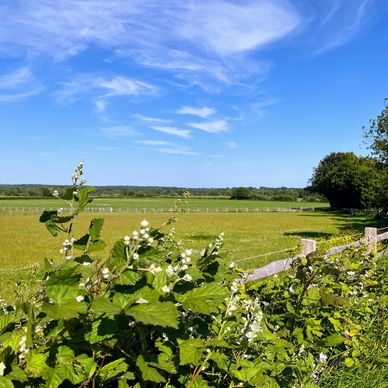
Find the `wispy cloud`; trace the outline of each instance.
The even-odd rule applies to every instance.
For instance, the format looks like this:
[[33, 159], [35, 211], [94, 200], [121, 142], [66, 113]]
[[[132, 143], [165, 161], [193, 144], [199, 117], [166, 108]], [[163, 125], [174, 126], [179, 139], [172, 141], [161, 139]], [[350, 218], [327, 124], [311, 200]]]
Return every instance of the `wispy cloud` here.
[[111, 138], [115, 138], [130, 137], [139, 135], [139, 132], [130, 127], [124, 126], [113, 126], [109, 127], [105, 127], [101, 129], [101, 132], [106, 136]]
[[166, 126], [151, 126], [151, 128], [157, 131], [176, 136], [186, 139], [190, 138], [191, 136], [191, 131], [186, 129], [180, 129], [176, 127]]
[[187, 115], [192, 115], [197, 116], [202, 118], [206, 118], [216, 113], [216, 110], [212, 108], [204, 107], [198, 107], [186, 106], [182, 106], [177, 112], [178, 114]]
[[58, 100], [67, 103], [72, 103], [82, 96], [88, 95], [95, 99], [95, 104], [97, 111], [102, 112], [106, 109], [108, 103], [108, 99], [114, 97], [127, 96], [136, 97], [142, 95], [151, 95], [156, 93], [158, 89], [149, 83], [134, 79], [132, 79], [122, 76], [114, 76], [110, 78], [106, 78], [90, 74], [80, 74], [75, 76], [69, 81], [62, 83], [62, 88], [55, 93]]
[[134, 114], [133, 117], [139, 120], [146, 122], [163, 123], [169, 123], [173, 120], [153, 117], [145, 116], [141, 114]]
[[301, 18], [297, 10], [286, 0], [246, 0], [242, 2], [232, 2], [225, 0], [186, 2], [178, 0], [164, 0], [161, 5], [160, 0], [133, 0], [129, 2], [99, 0], [89, 1], [69, 0], [62, 2], [47, 0], [32, 3], [26, 0], [15, 0], [15, 2], [3, 2], [0, 6], [1, 13], [6, 16], [0, 26], [0, 52], [16, 55], [24, 55], [27, 51], [31, 58], [47, 54], [56, 60], [63, 60], [71, 56], [75, 56], [93, 46], [101, 47], [115, 51], [144, 66], [154, 67], [173, 72], [179, 78], [206, 87], [203, 77], [229, 84], [252, 72], [262, 72], [263, 67], [248, 59], [245, 54], [266, 46], [289, 35], [301, 22]]
[[161, 148], [158, 148], [157, 151], [162, 153], [180, 155], [194, 156], [198, 156], [200, 155], [198, 152], [189, 150], [185, 148], [171, 147], [165, 147]]
[[23, 100], [31, 96], [38, 94], [42, 91], [42, 87], [38, 81], [34, 77], [29, 67], [23, 67], [6, 74], [0, 75], [0, 102], [15, 102]]
[[159, 140], [143, 140], [139, 141], [136, 141], [137, 144], [139, 144], [151, 146], [168, 146], [173, 145], [173, 143], [165, 141]]
[[225, 120], [214, 120], [216, 121], [212, 121], [197, 123], [188, 123], [188, 127], [189, 126], [193, 128], [201, 130], [205, 132], [217, 134], [218, 133], [224, 132], [229, 130], [229, 126], [227, 121]]
[[320, 47], [312, 55], [318, 55], [339, 47], [343, 45], [356, 35], [365, 21], [366, 14], [373, 1], [374, 0], [354, 0], [350, 2], [344, 1], [336, 1], [331, 8], [329, 8], [325, 16], [321, 21], [319, 30], [321, 38], [321, 42]]

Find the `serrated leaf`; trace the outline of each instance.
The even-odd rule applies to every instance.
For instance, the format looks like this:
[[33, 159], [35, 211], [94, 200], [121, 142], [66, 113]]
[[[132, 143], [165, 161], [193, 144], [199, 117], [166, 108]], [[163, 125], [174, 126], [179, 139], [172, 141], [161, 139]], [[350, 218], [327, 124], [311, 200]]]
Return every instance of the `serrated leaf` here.
[[64, 379], [63, 378], [56, 369], [52, 368], [48, 368], [48, 370], [46, 371], [44, 376], [46, 380], [46, 387], [51, 388], [57, 388], [60, 386]]
[[45, 225], [47, 229], [54, 237], [58, 236], [60, 230], [56, 224], [51, 220], [50, 220], [46, 222]]
[[119, 278], [117, 279], [116, 284], [121, 285], [135, 285], [139, 279], [140, 280], [142, 277], [142, 275], [134, 271], [128, 270], [127, 270], [122, 273], [121, 274]]
[[191, 365], [197, 366], [200, 362], [202, 358], [203, 353], [203, 349], [205, 346], [205, 342], [198, 338], [192, 338], [187, 340], [178, 340], [179, 346], [180, 361], [180, 365], [193, 364]]
[[145, 324], [155, 325], [159, 326], [166, 327], [178, 328], [178, 312], [176, 306], [171, 302], [153, 302], [148, 304], [141, 304], [134, 306], [130, 308], [125, 311], [126, 314], [132, 316], [136, 321], [141, 322]]
[[9, 314], [5, 315], [6, 314], [0, 314], [0, 332], [1, 334], [3, 330], [6, 329], [9, 324], [14, 321], [14, 316], [13, 314]]
[[87, 204], [91, 203], [93, 199], [92, 200], [89, 196], [89, 194], [96, 190], [94, 187], [83, 187], [79, 189], [78, 188], [77, 198], [76, 198], [78, 202], [78, 212], [83, 210], [83, 209]]
[[90, 242], [90, 243], [87, 250], [89, 252], [93, 252], [100, 251], [106, 248], [106, 244], [104, 241], [100, 240], [95, 240], [97, 241]]
[[120, 240], [115, 243], [110, 256], [109, 260], [107, 261], [107, 265], [109, 269], [116, 267], [120, 268], [126, 265], [127, 260], [125, 250], [126, 247], [123, 240]]
[[81, 250], [85, 250], [89, 241], [90, 236], [89, 234], [85, 234], [85, 235], [75, 241], [74, 240], [73, 247], [76, 249]]
[[76, 317], [80, 314], [85, 314], [87, 311], [87, 307], [86, 303], [74, 301], [75, 302], [70, 302], [65, 304], [61, 304], [61, 305], [45, 303], [42, 307], [42, 311], [48, 315], [45, 320], [56, 319], [67, 319], [71, 318]]
[[47, 354], [37, 353], [36, 351], [32, 350], [31, 351], [27, 353], [26, 359], [27, 363], [26, 371], [29, 376], [38, 377], [40, 376], [45, 368], [47, 368], [46, 360], [47, 358]]
[[39, 219], [40, 222], [43, 223], [44, 223], [50, 220], [54, 217], [57, 216], [57, 212], [56, 210], [52, 210], [48, 211], [49, 210], [44, 210]]
[[202, 376], [198, 375], [194, 381], [190, 386], [190, 387], [195, 388], [207, 388], [211, 387], [204, 379]]
[[11, 380], [6, 377], [0, 376], [0, 387], [3, 388], [14, 388], [14, 385]]
[[344, 342], [344, 337], [338, 334], [333, 334], [325, 338], [326, 345], [330, 347], [335, 346], [339, 344]]
[[165, 378], [154, 368], [153, 367], [149, 367], [145, 361], [142, 355], [139, 355], [139, 356], [136, 361], [136, 364], [140, 371], [142, 375], [143, 380], [147, 381], [151, 381], [157, 383], [162, 383], [166, 382]]
[[218, 307], [224, 302], [224, 298], [226, 298], [229, 294], [228, 290], [224, 287], [216, 283], [208, 283], [189, 291], [184, 294], [180, 295], [176, 295], [177, 300], [182, 303], [183, 307], [187, 310], [191, 310], [197, 312], [205, 314], [210, 314], [218, 311]]
[[102, 218], [94, 218], [91, 222], [89, 228], [89, 232], [92, 239], [93, 240], [98, 240], [100, 236], [102, 228], [104, 223], [104, 219]]
[[92, 328], [90, 332], [87, 336], [88, 340], [91, 344], [94, 344], [113, 337], [118, 334], [118, 324], [115, 319], [105, 318], [100, 318], [102, 319], [92, 322]]
[[92, 302], [92, 309], [97, 313], [103, 314], [104, 313], [116, 315], [116, 314], [120, 314], [121, 310], [121, 308], [109, 300], [102, 296], [97, 298]]
[[107, 364], [103, 367], [101, 369], [98, 374], [99, 378], [104, 382], [105, 382], [127, 371], [128, 367], [128, 366], [125, 361], [125, 358], [121, 358]]
[[325, 306], [331, 306], [329, 305], [336, 306], [348, 306], [350, 303], [349, 298], [344, 297], [335, 295], [325, 294], [321, 296], [321, 303]]
[[52, 286], [47, 286], [46, 291], [47, 297], [52, 299], [54, 303], [60, 305], [75, 301], [75, 299], [79, 294], [80, 290], [77, 286], [69, 285], [54, 285]]
[[76, 359], [80, 364], [82, 367], [84, 373], [88, 378], [92, 377], [97, 368], [97, 364], [94, 360], [94, 359], [90, 357], [85, 354], [82, 354], [78, 356], [77, 355]]

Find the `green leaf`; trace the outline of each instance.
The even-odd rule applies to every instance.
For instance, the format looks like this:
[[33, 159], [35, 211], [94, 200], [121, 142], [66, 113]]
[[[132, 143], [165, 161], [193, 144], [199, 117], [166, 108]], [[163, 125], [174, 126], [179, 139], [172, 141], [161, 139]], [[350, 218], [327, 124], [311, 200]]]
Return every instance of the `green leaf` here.
[[67, 201], [71, 201], [73, 198], [73, 192], [76, 190], [75, 187], [71, 186], [72, 187], [68, 187], [65, 192], [60, 198]]
[[127, 270], [123, 272], [118, 279], [117, 278], [116, 284], [121, 285], [135, 285], [139, 279], [140, 280], [142, 277], [142, 275], [134, 271], [128, 270]]
[[178, 312], [176, 306], [171, 302], [154, 302], [147, 304], [140, 304], [130, 308], [125, 311], [126, 314], [132, 316], [136, 321], [148, 324], [166, 327], [178, 328], [178, 318], [177, 320]]
[[92, 344], [94, 344], [110, 338], [114, 337], [119, 331], [117, 320], [108, 318], [102, 318], [92, 323], [92, 328], [90, 332], [87, 336], [88, 341]]
[[76, 317], [80, 314], [85, 314], [87, 311], [87, 307], [86, 303], [74, 301], [75, 302], [71, 302], [64, 304], [59, 305], [55, 304], [44, 303], [41, 310], [47, 314], [46, 320], [55, 319], [67, 319]]
[[183, 306], [186, 310], [190, 310], [201, 313], [206, 314], [210, 314], [218, 311], [218, 307], [223, 303], [225, 298], [229, 295], [227, 288], [216, 283], [208, 283], [203, 285], [198, 288], [193, 289], [182, 295], [176, 295], [176, 299], [181, 302]]
[[46, 382], [46, 387], [49, 388], [57, 388], [60, 386], [64, 379], [58, 371], [57, 369], [53, 368], [48, 368], [48, 369], [44, 375]]
[[103, 367], [101, 369], [98, 374], [99, 378], [104, 382], [105, 382], [127, 371], [128, 367], [128, 366], [125, 362], [125, 358], [121, 358], [107, 364]]
[[348, 306], [350, 303], [349, 298], [340, 296], [327, 294], [323, 294], [321, 297], [321, 301], [324, 306], [330, 306], [328, 305], [337, 306]]
[[58, 234], [60, 230], [58, 226], [51, 220], [50, 220], [46, 222], [45, 225], [47, 229], [54, 237], [58, 236]]
[[73, 245], [75, 249], [81, 250], [85, 250], [89, 241], [90, 236], [89, 234], [85, 234], [85, 235], [75, 241], [74, 241]]
[[355, 364], [355, 363], [354, 359], [350, 358], [346, 358], [345, 361], [345, 365], [350, 368], [351, 367]]
[[47, 297], [52, 299], [54, 303], [60, 305], [75, 301], [75, 299], [79, 294], [80, 291], [78, 287], [74, 286], [64, 285], [56, 285], [52, 286], [48, 286], [46, 289]]
[[113, 248], [111, 252], [111, 256], [107, 262], [108, 268], [111, 269], [114, 267], [116, 267], [120, 268], [126, 265], [127, 260], [125, 252], [126, 247], [123, 240], [121, 239], [115, 243]]
[[116, 315], [116, 314], [120, 314], [121, 310], [121, 308], [109, 300], [102, 296], [97, 298], [92, 302], [92, 308], [96, 313], [100, 313], [102, 314], [104, 313]]
[[94, 360], [94, 359], [90, 357], [85, 354], [82, 354], [78, 356], [77, 355], [76, 359], [81, 365], [83, 369], [84, 375], [85, 373], [88, 378], [92, 377], [95, 372], [97, 368], [97, 364]]
[[106, 243], [104, 241], [100, 240], [95, 240], [89, 244], [89, 246], [87, 250], [89, 252], [101, 251], [102, 250], [106, 247]]
[[92, 202], [93, 199], [89, 198], [89, 194], [96, 190], [94, 187], [83, 187], [78, 189], [78, 195], [77, 193], [78, 203], [78, 212], [82, 211], [85, 206], [89, 203]]
[[3, 330], [4, 331], [11, 322], [14, 322], [14, 318], [15, 318], [13, 314], [9, 314], [5, 315], [6, 314], [0, 314], [0, 332], [1, 334]]
[[330, 347], [335, 346], [339, 344], [344, 342], [344, 337], [338, 334], [333, 334], [325, 338], [326, 345]]
[[198, 338], [193, 338], [186, 340], [178, 340], [179, 345], [180, 361], [180, 365], [192, 364], [192, 365], [196, 366], [200, 363], [205, 345], [204, 341]]
[[0, 387], [3, 388], [13, 388], [14, 386], [14, 385], [11, 380], [6, 377], [0, 376]]
[[39, 219], [39, 220], [41, 223], [45, 223], [50, 220], [54, 217], [57, 216], [57, 211], [55, 210], [49, 210], [51, 211], [44, 210], [42, 214]]
[[148, 366], [141, 354], [137, 359], [136, 364], [140, 371], [142, 375], [143, 380], [147, 381], [151, 381], [157, 383], [162, 383], [166, 382], [165, 378], [154, 368]]
[[45, 368], [47, 368], [46, 360], [47, 358], [47, 354], [38, 353], [34, 350], [30, 350], [27, 354], [26, 358], [27, 364], [26, 371], [29, 376], [38, 377], [40, 376]]
[[89, 233], [93, 241], [94, 240], [98, 240], [100, 236], [101, 231], [104, 223], [104, 219], [102, 218], [96, 218], [92, 220], [89, 227]]
[[207, 384], [207, 383], [202, 376], [198, 375], [194, 381], [190, 386], [190, 387], [195, 388], [207, 388], [211, 387], [211, 386]]

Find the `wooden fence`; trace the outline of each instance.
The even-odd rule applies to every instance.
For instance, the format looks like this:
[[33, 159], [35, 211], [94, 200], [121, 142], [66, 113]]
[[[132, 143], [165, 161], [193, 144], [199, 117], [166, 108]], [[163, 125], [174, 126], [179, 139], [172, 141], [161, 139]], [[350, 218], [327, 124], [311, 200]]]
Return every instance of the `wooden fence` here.
[[[263, 278], [277, 274], [290, 269], [292, 264], [295, 259], [306, 256], [310, 253], [317, 251], [317, 243], [315, 240], [305, 239], [301, 239], [301, 253], [293, 257], [279, 260], [277, 260], [265, 266], [253, 270], [245, 275], [242, 280], [245, 282], [259, 280]], [[366, 246], [368, 252], [377, 252], [377, 243], [388, 239], [388, 231], [384, 233], [378, 234], [379, 229], [381, 231], [387, 229], [387, 228], [378, 229], [373, 227], [367, 227], [364, 231], [364, 239], [340, 246], [331, 247], [327, 252], [324, 257], [327, 257], [343, 251], [348, 248], [355, 247]], [[381, 256], [388, 253], [386, 250], [377, 254]]]
[[[176, 212], [197, 213], [250, 213], [273, 212], [312, 212], [316, 210], [315, 208], [294, 207], [284, 208], [280, 207], [240, 208], [216, 208], [212, 207], [204, 208], [187, 208], [181, 209], [171, 208], [126, 208], [104, 207], [96, 208], [90, 207], [83, 210], [87, 213], [172, 213]], [[15, 215], [27, 215], [41, 213], [45, 210], [58, 210], [53, 208], [35, 207], [0, 207], [0, 214]], [[64, 207], [63, 212], [69, 211], [70, 209]]]

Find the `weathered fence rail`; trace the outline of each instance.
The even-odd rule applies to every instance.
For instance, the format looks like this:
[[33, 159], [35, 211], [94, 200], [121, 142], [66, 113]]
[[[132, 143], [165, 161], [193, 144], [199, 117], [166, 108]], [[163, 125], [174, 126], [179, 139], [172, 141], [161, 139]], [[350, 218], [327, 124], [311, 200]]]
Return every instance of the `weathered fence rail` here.
[[[247, 207], [243, 208], [221, 208], [217, 207], [199, 208], [191, 208], [177, 209], [172, 207], [168, 208], [129, 208], [107, 207], [90, 207], [83, 210], [87, 213], [172, 213], [176, 212], [197, 213], [250, 213], [273, 212], [314, 212], [316, 209], [312, 207], [291, 207], [287, 208], [279, 207], [267, 207], [251, 208]], [[40, 213], [46, 210], [58, 210], [53, 208], [37, 207], [0, 207], [0, 214], [17, 215], [26, 215]], [[70, 209], [64, 207], [63, 212], [69, 211]]]
[[[315, 240], [303, 239], [301, 241], [301, 253], [292, 257], [275, 261], [262, 267], [255, 269], [246, 275], [242, 280], [245, 282], [259, 280], [290, 269], [292, 264], [295, 259], [306, 256], [311, 253], [317, 250], [317, 243]], [[324, 257], [328, 257], [341, 252], [348, 248], [355, 247], [366, 246], [368, 252], [377, 252], [377, 243], [388, 239], [388, 232], [378, 234], [378, 228], [368, 227], [364, 231], [364, 238], [360, 240], [340, 246], [331, 247]], [[383, 251], [377, 254], [381, 256], [388, 253], [387, 251]]]

